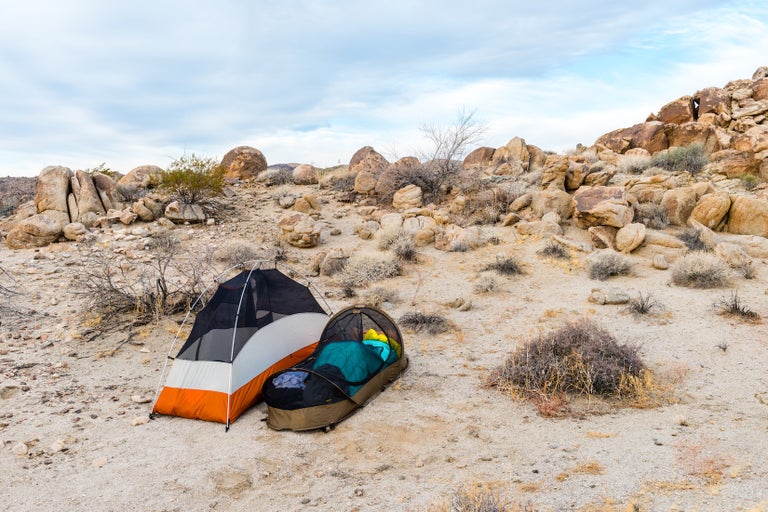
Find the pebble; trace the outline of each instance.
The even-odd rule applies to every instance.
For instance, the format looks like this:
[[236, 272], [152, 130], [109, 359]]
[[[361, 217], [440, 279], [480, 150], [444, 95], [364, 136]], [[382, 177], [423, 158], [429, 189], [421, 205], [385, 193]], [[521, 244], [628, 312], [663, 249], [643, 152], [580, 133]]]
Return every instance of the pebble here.
[[134, 418], [131, 423], [134, 426], [138, 426], [146, 424], [149, 422], [149, 418], [147, 415], [143, 415]]
[[148, 397], [141, 395], [135, 395], [131, 396], [131, 401], [138, 404], [149, 403], [152, 399]]
[[65, 450], [66, 446], [63, 440], [56, 440], [49, 448], [49, 452], [52, 453], [57, 453]]
[[12, 449], [12, 453], [17, 456], [25, 456], [28, 452], [29, 448], [28, 447], [25, 443], [21, 442], [20, 442], [15, 445], [14, 445]]
[[105, 457], [101, 457], [92, 461], [92, 465], [97, 468], [100, 468], [104, 466], [108, 461], [109, 460]]

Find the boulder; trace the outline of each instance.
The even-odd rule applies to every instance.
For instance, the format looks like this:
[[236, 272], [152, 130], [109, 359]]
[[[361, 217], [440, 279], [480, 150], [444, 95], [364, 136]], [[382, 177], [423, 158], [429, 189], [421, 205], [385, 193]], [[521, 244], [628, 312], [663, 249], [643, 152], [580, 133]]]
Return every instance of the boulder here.
[[82, 223], [68, 223], [63, 229], [63, 234], [66, 239], [73, 241], [81, 241], [89, 231]]
[[[6, 236], [6, 244], [11, 249], [20, 249], [40, 247], [46, 246], [56, 241], [63, 231], [63, 226], [69, 223], [68, 215], [54, 210], [46, 210], [46, 211], [24, 219], [14, 224]], [[61, 218], [62, 214], [67, 218]]]
[[524, 209], [528, 207], [532, 204], [533, 198], [533, 193], [527, 193], [522, 195], [510, 203], [508, 210], [513, 212], [517, 212]]
[[573, 191], [578, 189], [584, 182], [587, 177], [590, 173], [590, 165], [586, 162], [578, 162], [571, 160], [567, 169], [564, 186], [566, 191]]
[[492, 157], [492, 163], [499, 165], [500, 164], [512, 162], [518, 163], [523, 172], [529, 170], [530, 153], [524, 139], [516, 136], [511, 139], [506, 145], [496, 149]]
[[622, 227], [616, 232], [615, 241], [615, 250], [625, 253], [629, 253], [638, 247], [644, 242], [646, 231], [645, 225], [640, 223], [631, 223]]
[[317, 169], [311, 165], [307, 164], [300, 164], [293, 169], [292, 174], [293, 182], [298, 185], [310, 185], [318, 183]]
[[162, 177], [163, 169], [154, 165], [145, 165], [134, 168], [118, 180], [117, 186], [135, 190], [140, 189], [148, 189], [157, 187], [162, 181]]
[[675, 176], [664, 174], [631, 178], [625, 183], [625, 187], [628, 193], [635, 197], [641, 203], [660, 203], [666, 191], [680, 186], [679, 180]]
[[164, 216], [175, 224], [192, 223], [200, 223], [205, 221], [205, 214], [202, 206], [195, 204], [189, 204], [181, 203], [178, 201], [174, 201], [167, 205], [164, 212]]
[[685, 226], [690, 215], [697, 203], [698, 197], [694, 187], [679, 187], [681, 188], [671, 189], [664, 193], [660, 205], [665, 211], [670, 224], [680, 226]]
[[129, 209], [121, 211], [119, 218], [120, 222], [125, 225], [129, 225], [135, 222], [137, 218], [137, 214]]
[[385, 201], [390, 200], [393, 193], [397, 190], [405, 185], [409, 184], [410, 177], [417, 175], [421, 169], [421, 162], [415, 157], [404, 157], [391, 164], [389, 164], [379, 176], [374, 189], [376, 194], [382, 197]]
[[743, 152], [731, 149], [714, 152], [710, 157], [711, 163], [710, 168], [713, 172], [724, 175], [729, 178], [739, 178], [747, 174], [759, 174], [760, 161], [756, 159], [753, 153], [749, 152]]
[[399, 190], [393, 195], [392, 206], [397, 209], [406, 210], [412, 208], [420, 208], [422, 205], [422, 189], [414, 184], [409, 184]]
[[623, 187], [583, 187], [574, 194], [574, 211], [573, 216], [578, 227], [585, 229], [591, 226], [603, 225], [620, 228], [630, 223], [634, 215], [634, 210], [629, 204], [625, 191]]
[[694, 121], [693, 107], [693, 98], [690, 96], [684, 96], [680, 98], [664, 105], [656, 116], [658, 120], [664, 123], [668, 123], [681, 124]]
[[753, 82], [750, 87], [752, 91], [752, 98], [757, 101], [766, 100], [768, 99], [768, 78], [762, 78]]
[[615, 249], [615, 241], [618, 228], [607, 226], [592, 226], [587, 229], [593, 246], [598, 249], [605, 248]]
[[722, 224], [730, 208], [731, 204], [730, 196], [727, 192], [723, 191], [703, 195], [690, 213], [690, 218], [700, 223], [710, 229], [717, 230], [718, 227], [722, 228]]
[[546, 159], [542, 173], [541, 182], [542, 189], [551, 188], [565, 190], [565, 184], [566, 174], [569, 167], [569, 160], [567, 156], [561, 155], [549, 155]]
[[100, 217], [107, 214], [91, 175], [83, 171], [79, 170], [74, 173], [71, 179], [72, 190], [77, 204], [78, 212], [77, 221], [81, 221], [82, 216], [88, 213], [93, 213]]
[[48, 166], [42, 170], [37, 179], [35, 189], [35, 196], [34, 200], [38, 213], [51, 210], [68, 213], [68, 204], [67, 199], [70, 189], [70, 183], [73, 175], [72, 171], [68, 168], [60, 166]]
[[768, 201], [746, 196], [731, 196], [731, 205], [728, 216], [727, 231], [730, 233], [746, 235], [757, 235], [763, 237], [768, 237]]
[[717, 128], [709, 124], [698, 122], [689, 122], [682, 124], [671, 124], [665, 126], [666, 136], [669, 147], [687, 147], [697, 143], [703, 146], [705, 153], [709, 154], [720, 150], [721, 146]]
[[385, 169], [389, 166], [389, 162], [380, 154], [371, 147], [366, 145], [355, 153], [350, 161], [349, 168], [352, 173], [356, 175], [354, 191], [360, 194], [369, 194], [375, 191], [378, 179]]
[[255, 178], [268, 167], [266, 159], [262, 152], [255, 148], [248, 146], [238, 146], [226, 153], [220, 162], [220, 166], [225, 169], [225, 177], [233, 179], [248, 179]]
[[415, 244], [420, 247], [428, 245], [434, 242], [438, 233], [440, 232], [440, 228], [434, 218], [429, 216], [420, 215], [415, 217], [409, 217], [403, 220], [402, 229], [413, 234]]
[[496, 149], [491, 147], [479, 147], [471, 152], [464, 158], [463, 163], [464, 168], [468, 169], [471, 168], [486, 168], [491, 165], [491, 162]]
[[132, 208], [133, 212], [137, 215], [139, 219], [145, 222], [151, 222], [156, 218], [152, 210], [146, 206], [144, 200], [147, 198], [143, 198], [133, 203]]
[[595, 144], [600, 146], [604, 146], [609, 149], [618, 153], [625, 153], [627, 150], [635, 148], [644, 148], [652, 154], [665, 149], [669, 147], [667, 140], [663, 122], [659, 121], [648, 121], [648, 122], [637, 124], [627, 128], [618, 129], [599, 137]]
[[105, 211], [111, 208], [117, 208], [122, 204], [121, 196], [117, 190], [115, 181], [110, 177], [102, 173], [94, 173], [92, 176], [93, 182]]
[[571, 196], [563, 190], [555, 188], [533, 192], [531, 195], [531, 210], [534, 216], [541, 219], [547, 212], [554, 212], [564, 219], [570, 218], [573, 213], [573, 202]]
[[699, 120], [703, 116], [709, 114], [719, 115], [730, 112], [730, 94], [722, 89], [714, 87], [710, 87], [697, 92], [694, 96], [694, 100], [698, 102], [698, 114]]
[[518, 233], [522, 236], [531, 236], [539, 238], [545, 238], [563, 234], [563, 229], [558, 223], [547, 220], [542, 220], [538, 221], [519, 221], [514, 226]]

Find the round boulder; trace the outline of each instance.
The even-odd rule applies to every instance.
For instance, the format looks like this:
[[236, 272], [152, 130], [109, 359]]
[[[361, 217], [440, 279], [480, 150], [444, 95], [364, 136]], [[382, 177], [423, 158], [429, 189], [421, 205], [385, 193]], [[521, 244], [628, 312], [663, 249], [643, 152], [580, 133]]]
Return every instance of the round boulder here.
[[255, 148], [248, 146], [238, 146], [225, 154], [220, 164], [226, 171], [226, 177], [234, 179], [244, 179], [255, 178], [260, 173], [267, 169], [267, 162], [262, 152]]

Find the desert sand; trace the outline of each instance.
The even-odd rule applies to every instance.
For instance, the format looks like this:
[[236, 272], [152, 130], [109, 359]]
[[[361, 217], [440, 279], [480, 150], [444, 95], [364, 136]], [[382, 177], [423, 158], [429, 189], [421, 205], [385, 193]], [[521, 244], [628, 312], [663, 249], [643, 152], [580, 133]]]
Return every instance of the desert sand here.
[[[0, 331], [0, 500], [4, 510], [189, 511], [193, 510], [262, 511], [332, 510], [337, 511], [424, 510], [444, 504], [463, 485], [489, 485], [503, 493], [509, 503], [535, 510], [763, 510], [768, 508], [768, 372], [768, 338], [765, 325], [720, 315], [714, 305], [735, 291], [743, 303], [764, 317], [768, 312], [768, 270], [764, 260], [755, 260], [756, 277], [748, 280], [734, 272], [730, 288], [700, 290], [671, 285], [669, 271], [652, 268], [653, 245], [632, 252], [633, 274], [597, 282], [585, 270], [586, 253], [573, 252], [565, 264], [536, 255], [548, 240], [520, 236], [513, 227], [483, 226], [499, 242], [468, 252], [447, 252], [421, 246], [417, 262], [404, 263], [402, 275], [373, 284], [398, 292], [398, 301], [380, 306], [395, 319], [414, 311], [442, 314], [454, 327], [441, 335], [403, 331], [411, 366], [398, 381], [330, 432], [277, 432], [265, 426], [265, 404], [256, 404], [226, 431], [222, 424], [170, 417], [146, 421], [180, 314], [127, 332], [98, 333], [110, 319], [92, 320], [73, 280], [89, 247], [82, 243], [60, 242], [41, 249], [11, 250], [0, 244], [0, 265], [16, 279], [18, 294], [3, 304]], [[501, 364], [507, 354], [531, 338], [579, 318], [591, 318], [624, 343], [634, 344], [658, 380], [671, 388], [664, 404], [638, 408], [584, 402], [562, 417], [544, 418], [531, 402], [517, 400], [483, 384], [492, 369]], [[174, 230], [187, 252], [240, 240], [268, 253], [278, 235], [274, 224], [282, 211], [271, 198], [277, 193], [256, 185], [237, 188], [233, 217], [214, 226], [179, 226]], [[307, 185], [296, 190], [318, 194], [326, 227], [319, 246], [311, 249], [287, 248], [287, 266], [307, 275], [316, 252], [341, 247], [351, 252], [380, 251], [374, 240], [362, 240], [353, 232], [362, 219], [354, 206], [338, 204], [332, 195]], [[649, 315], [632, 315], [625, 305], [597, 305], [587, 300], [594, 288], [630, 294], [651, 293], [664, 309]], [[484, 294], [474, 290], [481, 269], [499, 255], [518, 258], [525, 266], [525, 275], [497, 278], [499, 289]], [[98, 243], [114, 248], [135, 246], [134, 227], [113, 226], [96, 232]], [[334, 277], [310, 278], [335, 311], [358, 299], [344, 298]], [[565, 236], [584, 243], [586, 232], [565, 223]], [[459, 296], [471, 299], [472, 308], [464, 312], [447, 305]]]

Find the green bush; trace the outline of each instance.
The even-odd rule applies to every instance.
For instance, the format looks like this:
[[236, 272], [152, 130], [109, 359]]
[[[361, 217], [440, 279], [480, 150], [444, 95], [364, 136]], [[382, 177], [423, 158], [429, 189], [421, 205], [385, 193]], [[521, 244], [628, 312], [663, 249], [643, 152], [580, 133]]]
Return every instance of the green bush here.
[[226, 170], [214, 159], [201, 157], [192, 154], [188, 156], [185, 155], [171, 163], [167, 170], [163, 171], [161, 188], [169, 192], [173, 198], [187, 204], [200, 204], [221, 193], [224, 186], [224, 178]]
[[709, 161], [706, 155], [702, 144], [699, 143], [684, 147], [673, 147], [668, 150], [654, 154], [650, 161], [653, 166], [658, 167], [674, 172], [686, 171], [693, 175], [699, 173]]

